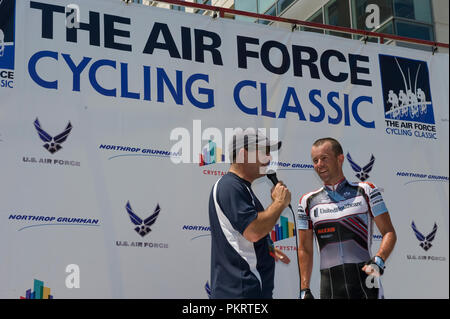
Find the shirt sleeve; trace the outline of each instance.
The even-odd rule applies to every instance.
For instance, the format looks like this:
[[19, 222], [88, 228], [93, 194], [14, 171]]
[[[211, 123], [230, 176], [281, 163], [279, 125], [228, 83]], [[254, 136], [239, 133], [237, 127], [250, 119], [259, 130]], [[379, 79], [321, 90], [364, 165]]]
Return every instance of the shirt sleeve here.
[[235, 229], [242, 234], [250, 223], [257, 218], [258, 212], [257, 212], [253, 198], [246, 186], [233, 183], [222, 185], [219, 182], [217, 193], [217, 197], [218, 203], [224, 214], [230, 222], [234, 229]]
[[380, 191], [374, 184], [366, 182], [363, 182], [362, 184], [368, 199], [368, 203], [370, 207], [373, 217], [376, 217], [388, 211]]
[[312, 224], [307, 206], [307, 202], [306, 200], [307, 196], [303, 195], [300, 200], [299, 203], [297, 213], [297, 218], [298, 216], [297, 223], [297, 227], [299, 230], [303, 230], [312, 229]]

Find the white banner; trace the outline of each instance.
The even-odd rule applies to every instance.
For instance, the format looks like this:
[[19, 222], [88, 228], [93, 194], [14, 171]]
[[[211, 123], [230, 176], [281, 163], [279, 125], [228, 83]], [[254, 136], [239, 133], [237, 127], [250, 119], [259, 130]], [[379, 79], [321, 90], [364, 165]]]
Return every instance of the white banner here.
[[[307, 32], [292, 32], [267, 26], [112, 1], [7, 0], [0, 3], [0, 83], [0, 253], [0, 298], [207, 298], [210, 268], [210, 245], [208, 201], [213, 183], [228, 170], [226, 151], [226, 128], [259, 127], [277, 135], [284, 143], [273, 164], [293, 195], [292, 207], [296, 207], [301, 195], [321, 186], [310, 159], [310, 147], [317, 138], [332, 136], [340, 141], [345, 151], [344, 173], [350, 181], [369, 180], [380, 188], [399, 238], [382, 279], [386, 298], [448, 298], [449, 204], [449, 98], [448, 55], [355, 41]], [[286, 210], [271, 235], [276, 245], [292, 259], [290, 265], [276, 263], [274, 298], [298, 298], [299, 282], [292, 214]], [[255, 192], [265, 206], [270, 203], [270, 182], [262, 178], [252, 185]], [[311, 287], [315, 296], [319, 296], [318, 256], [316, 251]], [[379, 232], [374, 235], [374, 252], [381, 240]], [[362, 169], [355, 171], [347, 157]]]

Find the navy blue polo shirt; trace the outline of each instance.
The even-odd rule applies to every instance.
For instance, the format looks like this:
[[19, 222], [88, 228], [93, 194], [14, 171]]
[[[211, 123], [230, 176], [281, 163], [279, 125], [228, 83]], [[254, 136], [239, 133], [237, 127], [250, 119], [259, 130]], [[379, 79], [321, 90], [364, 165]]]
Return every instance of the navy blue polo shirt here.
[[209, 216], [212, 239], [211, 244], [211, 298], [271, 298], [274, 285], [274, 278], [275, 262], [269, 253], [269, 248], [271, 241], [268, 235], [254, 243], [244, 238], [243, 233], [247, 227], [257, 216], [258, 212], [263, 212], [264, 208], [251, 189], [251, 183], [239, 177], [233, 173], [229, 172], [220, 179], [214, 186], [211, 193], [209, 203]]

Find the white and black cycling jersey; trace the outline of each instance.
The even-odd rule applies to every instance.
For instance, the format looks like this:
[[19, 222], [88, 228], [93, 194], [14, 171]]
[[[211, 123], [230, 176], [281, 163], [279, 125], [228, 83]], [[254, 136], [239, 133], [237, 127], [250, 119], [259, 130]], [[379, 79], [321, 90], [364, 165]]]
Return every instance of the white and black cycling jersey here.
[[320, 254], [320, 269], [327, 269], [339, 265], [350, 263], [358, 263], [365, 262], [371, 258], [371, 246], [373, 223], [373, 218], [387, 212], [386, 206], [382, 197], [381, 193], [375, 185], [367, 182], [352, 183], [344, 179], [335, 185], [331, 186], [326, 185], [315, 191], [306, 194], [301, 197], [298, 208], [298, 229], [313, 229], [318, 243]]

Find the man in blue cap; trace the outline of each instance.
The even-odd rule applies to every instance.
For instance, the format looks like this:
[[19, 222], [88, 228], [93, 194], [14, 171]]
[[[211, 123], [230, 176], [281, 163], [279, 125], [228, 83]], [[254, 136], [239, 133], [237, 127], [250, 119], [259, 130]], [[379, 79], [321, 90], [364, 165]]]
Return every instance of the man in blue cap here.
[[290, 204], [291, 194], [281, 181], [271, 191], [272, 202], [265, 210], [251, 188], [251, 183], [258, 178], [265, 176], [267, 167], [271, 160], [270, 152], [278, 150], [281, 146], [281, 142], [271, 141], [260, 131], [250, 128], [245, 130], [236, 130], [229, 146], [230, 170], [214, 186], [211, 192], [209, 203], [209, 215], [212, 239], [211, 250], [211, 298], [250, 298], [254, 299], [271, 298], [274, 285], [275, 260], [280, 260], [288, 264], [289, 260], [281, 251], [273, 248], [273, 244], [268, 235], [275, 225], [282, 212]]

